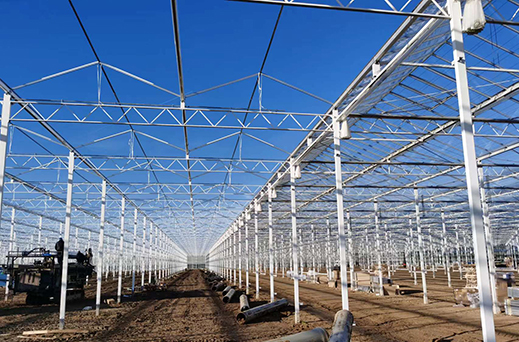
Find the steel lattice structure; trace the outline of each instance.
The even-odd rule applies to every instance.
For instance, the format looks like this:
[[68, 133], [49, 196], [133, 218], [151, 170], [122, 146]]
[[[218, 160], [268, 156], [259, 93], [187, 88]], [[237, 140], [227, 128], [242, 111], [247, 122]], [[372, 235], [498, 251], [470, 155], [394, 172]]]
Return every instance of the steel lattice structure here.
[[[414, 238], [409, 230], [417, 225], [431, 246], [452, 246], [459, 233], [481, 247], [484, 240], [472, 239], [471, 231], [483, 228], [475, 217], [482, 217], [493, 233], [485, 238], [495, 246], [517, 246], [519, 152], [518, 128], [519, 50], [519, 5], [515, 0], [484, 1], [487, 29], [471, 37], [455, 30], [459, 20], [448, 6], [459, 6], [458, 1], [409, 0], [373, 1], [368, 9], [355, 2], [289, 2], [277, 0], [237, 0], [288, 7], [374, 13], [401, 16], [404, 21], [342, 94], [333, 103], [262, 71], [203, 90], [185, 93], [178, 16], [175, 0], [171, 3], [179, 87], [173, 91], [97, 58], [93, 61], [17, 86], [0, 81], [0, 86], [5, 93], [2, 105], [2, 191], [2, 249], [7, 249], [5, 242], [40, 244], [43, 236], [54, 242], [66, 223], [67, 199], [71, 200], [70, 213], [71, 245], [87, 244], [97, 248], [101, 216], [105, 216], [105, 235], [114, 246], [121, 235], [127, 250], [135, 243], [141, 256], [151, 252], [143, 226], [160, 238], [156, 251], [164, 256], [171, 254], [183, 265], [187, 255], [207, 255], [209, 265], [221, 267], [233, 255], [234, 264], [224, 267], [236, 269], [236, 238], [256, 229], [255, 254], [259, 245], [268, 245], [270, 260], [274, 251], [287, 250], [290, 239], [297, 247], [297, 233], [313, 241], [340, 240], [340, 265], [366, 247], [364, 240], [381, 232], [389, 234], [396, 250], [407, 250]], [[41, 99], [32, 89], [40, 83], [79, 72], [91, 72], [101, 81], [121, 76], [174, 98], [178, 104], [122, 103], [113, 88], [109, 97], [99, 83], [97, 101]], [[248, 108], [196, 106], [196, 96], [242, 82], [252, 82], [261, 99], [263, 82], [272, 82], [325, 103], [330, 108], [322, 113], [265, 108], [249, 104]], [[476, 158], [472, 159], [465, 150], [472, 140]], [[106, 186], [106, 212], [102, 212], [103, 182]], [[73, 183], [66, 179], [73, 156]], [[84, 136], [78, 134], [84, 126], [94, 133]], [[478, 174], [466, 173], [468, 164]], [[133, 238], [135, 223], [140, 234]], [[120, 214], [126, 204], [126, 216]]]

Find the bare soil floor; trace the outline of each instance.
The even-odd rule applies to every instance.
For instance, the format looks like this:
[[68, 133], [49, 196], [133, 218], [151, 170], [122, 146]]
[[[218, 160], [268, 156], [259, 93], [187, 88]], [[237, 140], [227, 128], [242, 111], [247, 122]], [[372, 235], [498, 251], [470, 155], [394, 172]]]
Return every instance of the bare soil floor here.
[[[190, 271], [181, 273], [167, 280], [168, 291], [138, 293], [133, 298], [125, 297], [120, 307], [103, 306], [100, 317], [95, 317], [95, 310], [81, 311], [84, 306], [94, 306], [95, 284], [87, 288], [85, 300], [68, 304], [66, 328], [84, 330], [88, 333], [70, 336], [61, 336], [56, 340], [83, 341], [263, 341], [317, 327], [331, 329], [334, 315], [341, 307], [341, 290], [330, 288], [325, 284], [300, 283], [301, 315], [302, 324], [295, 326], [292, 308], [270, 315], [259, 321], [239, 326], [235, 318], [239, 310], [238, 297], [231, 304], [223, 304], [221, 293], [211, 292], [200, 271]], [[417, 285], [413, 285], [413, 277], [406, 271], [398, 271], [393, 279], [407, 295], [379, 297], [374, 294], [350, 291], [350, 307], [356, 322], [352, 341], [358, 342], [373, 341], [481, 341], [479, 310], [466, 307], [454, 307], [453, 290], [447, 287], [447, 279], [443, 271], [438, 271], [434, 279], [429, 271], [427, 275], [428, 291], [430, 304], [424, 306], [420, 278]], [[17, 295], [7, 303], [0, 301], [0, 341], [21, 341], [20, 335], [25, 331], [57, 328], [58, 310], [57, 305], [31, 306], [24, 304], [24, 295]], [[519, 317], [495, 315], [497, 341], [519, 341]], [[267, 303], [269, 296], [268, 275], [260, 276], [260, 299], [255, 299], [255, 275], [250, 273], [251, 307]], [[275, 280], [276, 299], [284, 298], [293, 301], [293, 281], [278, 274]], [[103, 282], [103, 298], [115, 298], [117, 285], [115, 280]], [[453, 287], [463, 287], [466, 282], [453, 272]], [[131, 279], [125, 279], [124, 288], [130, 287]]]
[[[201, 271], [187, 271], [167, 280], [168, 291], [146, 292], [138, 293], [132, 298], [125, 297], [120, 307], [111, 307], [103, 306], [100, 317], [95, 317], [95, 310], [81, 311], [87, 305], [95, 307], [95, 285], [90, 286], [86, 292], [86, 300], [79, 302], [71, 303], [67, 305], [66, 328], [84, 330], [88, 333], [56, 337], [55, 340], [81, 341], [205, 341], [209, 342], [230, 341], [262, 341], [322, 326], [330, 328], [330, 323], [309, 312], [301, 313], [304, 324], [295, 326], [291, 306], [280, 312], [269, 315], [258, 321], [242, 325], [238, 324], [235, 317], [239, 311], [238, 297], [230, 304], [223, 304], [221, 293], [212, 292], [204, 279]], [[24, 304], [25, 296], [17, 294], [14, 299], [0, 304], [0, 341], [19, 341], [26, 338], [19, 338], [24, 331], [51, 329], [57, 329], [58, 309], [57, 305], [32, 306]], [[117, 282], [112, 280], [103, 284], [104, 298], [116, 298]], [[262, 293], [259, 300], [251, 299], [251, 307], [267, 303], [268, 296]], [[129, 287], [131, 280], [126, 278], [123, 288]], [[34, 337], [30, 340], [44, 339]]]
[[[418, 272], [418, 282], [415, 287], [412, 275], [405, 271], [397, 271], [394, 277], [394, 285], [399, 284], [401, 289], [407, 291], [406, 295], [380, 297], [372, 293], [355, 292], [349, 291], [350, 309], [354, 316], [356, 325], [353, 330], [352, 341], [358, 342], [371, 341], [482, 341], [480, 323], [480, 310], [467, 307], [454, 307], [455, 302], [452, 289], [447, 286], [447, 277], [441, 269], [434, 279], [430, 271], [427, 275], [427, 285], [429, 301], [428, 305], [423, 304], [422, 284]], [[300, 300], [304, 303], [302, 310], [311, 313], [332, 324], [335, 311], [341, 310], [341, 293], [340, 289], [329, 288], [327, 284], [314, 284], [307, 282], [300, 282]], [[497, 341], [519, 341], [519, 317], [507, 316], [503, 313], [495, 316]], [[291, 300], [293, 292], [293, 281], [280, 275], [275, 278], [275, 291], [279, 297], [285, 297]], [[459, 279], [459, 273], [452, 273], [452, 288], [464, 287], [467, 281]], [[263, 274], [260, 278], [261, 291], [269, 292], [268, 276]], [[251, 275], [251, 283], [254, 287], [254, 275]]]

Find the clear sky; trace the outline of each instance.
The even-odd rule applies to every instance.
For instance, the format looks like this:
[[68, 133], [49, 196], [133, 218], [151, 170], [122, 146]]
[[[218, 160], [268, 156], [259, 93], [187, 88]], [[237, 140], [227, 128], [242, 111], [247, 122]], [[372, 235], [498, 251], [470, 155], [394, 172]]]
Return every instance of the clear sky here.
[[[294, 8], [285, 8], [264, 70], [267, 74], [332, 101], [337, 98], [395, 30], [405, 17]], [[178, 0], [178, 7], [186, 93], [192, 92], [257, 73], [261, 65], [280, 8], [276, 6], [231, 2], [220, 0]], [[178, 83], [170, 5], [170, 1], [77, 1], [73, 2], [102, 61], [126, 70], [178, 93]], [[94, 61], [94, 56], [67, 1], [5, 1], [1, 2], [0, 22], [3, 28], [0, 78], [13, 87], [59, 71]], [[95, 67], [20, 90], [19, 94], [24, 98], [97, 101], [97, 84]], [[266, 108], [322, 113], [330, 106], [268, 80], [264, 80], [262, 105]], [[126, 103], [179, 104], [178, 99], [111, 71], [107, 71], [121, 100]], [[188, 99], [187, 106], [216, 106], [246, 108], [256, 79], [252, 79], [225, 88]], [[74, 147], [128, 128], [124, 127], [53, 124]], [[102, 144], [96, 144], [79, 149], [82, 154], [129, 155], [129, 136], [123, 135]], [[269, 158], [283, 160], [287, 157], [285, 153], [258, 143], [248, 137], [243, 139], [243, 155], [249, 158]], [[304, 132], [286, 134], [266, 131], [253, 134], [289, 152], [304, 138]], [[193, 152], [192, 157], [213, 157], [230, 158], [236, 142], [236, 137]], [[183, 133], [179, 130], [140, 127], [140, 131], [157, 137], [183, 148]], [[190, 148], [234, 132], [202, 129], [189, 129]], [[183, 157], [181, 152], [140, 136], [147, 154]], [[22, 153], [43, 153], [41, 149], [21, 134], [15, 133], [11, 151]], [[266, 180], [255, 176], [234, 174], [232, 182], [262, 185]], [[147, 174], [131, 174], [114, 177], [114, 181], [146, 181]], [[225, 174], [196, 176], [195, 182], [223, 182]], [[183, 178], [163, 173], [158, 176], [160, 182], [186, 182]], [[104, 80], [101, 99], [105, 102], [115, 101]], [[24, 175], [25, 180], [42, 180], [41, 172]], [[66, 150], [50, 144], [49, 148], [55, 153], [66, 155]], [[257, 92], [251, 108], [259, 108]], [[50, 113], [54, 108], [38, 107], [44, 113]], [[33, 124], [30, 129], [43, 133], [41, 128]], [[51, 173], [44, 177], [53, 180], [57, 177]], [[136, 148], [134, 156], [142, 156]], [[92, 181], [101, 181], [89, 176]]]
[[[378, 15], [295, 8], [285, 8], [264, 72], [332, 100], [336, 98], [391, 34], [403, 18]], [[186, 92], [194, 91], [258, 72], [280, 7], [274, 6], [229, 2], [221, 0], [178, 0]], [[169, 1], [76, 1], [75, 5], [102, 61], [135, 73], [169, 89], [178, 90], [170, 6]], [[0, 56], [2, 79], [13, 85], [21, 83], [61, 70], [95, 60], [67, 1], [52, 2], [44, 1], [4, 1], [2, 5], [1, 19], [3, 28], [2, 45], [7, 48]], [[95, 84], [82, 84], [76, 79], [70, 79], [66, 88], [60, 87], [64, 82], [56, 82], [56, 88], [50, 89], [40, 96], [59, 98], [75, 95], [75, 99], [95, 99], [95, 90], [89, 94], [77, 94], [79, 89], [95, 88]], [[218, 105], [246, 106], [251, 89], [245, 89], [248, 96], [241, 97], [233, 91], [195, 101]], [[132, 89], [133, 83], [113, 82], [123, 101], [134, 102], [162, 101]], [[273, 104], [281, 103], [282, 99], [275, 98]], [[319, 103], [310, 109], [322, 108]]]

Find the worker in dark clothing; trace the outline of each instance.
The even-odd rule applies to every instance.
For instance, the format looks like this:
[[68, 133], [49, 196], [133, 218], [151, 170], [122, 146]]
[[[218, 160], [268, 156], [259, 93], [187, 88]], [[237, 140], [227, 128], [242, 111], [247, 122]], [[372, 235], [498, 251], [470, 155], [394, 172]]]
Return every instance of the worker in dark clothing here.
[[87, 259], [87, 264], [91, 264], [92, 256], [93, 258], [93, 253], [91, 248], [88, 248], [88, 249], [85, 254]]
[[60, 266], [60, 268], [62, 267], [63, 257], [64, 246], [64, 242], [61, 236], [55, 245], [55, 248], [57, 252], [58, 262]]
[[83, 264], [85, 263], [87, 259], [85, 255], [86, 254], [84, 254], [80, 251], [78, 251], [76, 255], [76, 259], [78, 264]]

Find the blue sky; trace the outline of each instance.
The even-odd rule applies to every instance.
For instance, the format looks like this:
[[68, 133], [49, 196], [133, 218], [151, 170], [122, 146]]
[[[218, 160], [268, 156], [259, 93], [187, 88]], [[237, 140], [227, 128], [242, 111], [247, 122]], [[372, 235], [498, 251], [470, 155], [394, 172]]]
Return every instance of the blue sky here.
[[[264, 72], [332, 101], [341, 93], [391, 34], [403, 18], [397, 17], [285, 7]], [[213, 0], [180, 0], [178, 3], [186, 93], [196, 91], [258, 72], [280, 7]], [[74, 1], [76, 8], [102, 61], [136, 74], [178, 93], [178, 85], [170, 6], [169, 1], [151, 1], [144, 6], [140, 1]], [[47, 1], [32, 1], [24, 2], [6, 1], [1, 20], [8, 33], [2, 37], [3, 45], [9, 47], [8, 52], [0, 54], [1, 78], [13, 86], [95, 60], [67, 1], [56, 2], [51, 7]], [[21, 96], [28, 98], [96, 101], [96, 68], [91, 68], [20, 90]], [[324, 112], [329, 106], [266, 79], [263, 85], [263, 106], [267, 108], [311, 112]], [[178, 104], [178, 100], [112, 71], [107, 71], [122, 102], [133, 103], [167, 103]], [[188, 99], [187, 105], [221, 106], [243, 108], [247, 106], [255, 80], [250, 79], [226, 88]], [[83, 127], [79, 136], [72, 126], [57, 125], [67, 139], [77, 145], [113, 132], [111, 127]], [[256, 135], [269, 140], [290, 152], [305, 134], [300, 133], [284, 135], [274, 132], [263, 132]], [[223, 150], [229, 156], [236, 139], [230, 139], [217, 145], [195, 152], [195, 156], [206, 157]], [[224, 134], [190, 129], [188, 134], [193, 147]], [[128, 148], [127, 136], [103, 145], [103, 152], [126, 155]], [[247, 154], [250, 158], [267, 156], [283, 159], [287, 156], [267, 147], [267, 154], [257, 150]], [[102, 101], [114, 101], [105, 81], [102, 86]], [[164, 147], [149, 145], [161, 154], [174, 154], [179, 151], [159, 150]], [[170, 131], [164, 132], [154, 129], [156, 136], [171, 137]], [[86, 153], [100, 153], [95, 145], [82, 151]], [[182, 147], [181, 134], [172, 143]], [[18, 149], [25, 149], [24, 142], [13, 143]], [[251, 108], [258, 108], [257, 94]], [[142, 132], [152, 132], [145, 127]], [[244, 140], [244, 151], [248, 144]]]
[[[332, 100], [336, 98], [390, 35], [402, 19], [397, 17], [294, 8], [285, 8], [264, 72]], [[187, 93], [257, 72], [260, 66], [278, 11], [280, 7], [213, 0], [180, 0], [178, 4], [186, 88]], [[149, 1], [144, 7], [141, 1], [75, 1], [75, 5], [100, 56], [101, 60], [135, 73], [165, 87], [178, 91], [178, 87], [169, 1]], [[22, 83], [64, 69], [95, 60], [67, 1], [55, 2], [51, 7], [48, 1], [4, 1], [1, 19], [4, 27], [3, 46], [9, 46], [9, 53], [1, 53], [0, 60], [3, 66], [1, 77], [12, 85]], [[191, 104], [206, 103], [220, 105], [246, 105], [249, 97], [240, 98], [235, 89], [227, 94], [204, 98]], [[131, 88], [133, 83], [116, 82], [115, 86], [123, 101], [144, 102], [162, 100], [139, 93]], [[71, 77], [67, 87], [56, 82], [56, 89], [48, 89], [49, 96], [60, 98], [73, 95], [70, 85], [77, 89], [88, 89], [87, 84], [82, 84]], [[244, 89], [244, 93], [250, 96], [251, 89]], [[282, 99], [271, 99], [274, 105]], [[323, 108], [318, 104], [310, 108]]]
[[[293, 8], [285, 8], [265, 68], [265, 73], [332, 101], [338, 97], [389, 37], [404, 17]], [[186, 93], [197, 91], [258, 72], [280, 7], [213, 0], [178, 0], [178, 6]], [[168, 89], [178, 92], [178, 81], [169, 1], [76, 1], [74, 4], [102, 61], [136, 74]], [[67, 1], [2, 1], [0, 20], [3, 27], [2, 46], [8, 47], [0, 56], [0, 77], [12, 87], [66, 69], [94, 61], [94, 56]], [[95, 67], [20, 90], [19, 95], [28, 99], [97, 100]], [[263, 106], [267, 108], [322, 113], [330, 106], [268, 80], [263, 80]], [[179, 104], [177, 99], [109, 70], [109, 76], [122, 102], [158, 104], [164, 103]], [[188, 99], [187, 106], [218, 106], [243, 108], [247, 106], [256, 79], [250, 79], [226, 88]], [[128, 127], [52, 124], [74, 146], [123, 130]], [[129, 155], [128, 134], [107, 142], [80, 149], [82, 154], [102, 154]], [[251, 132], [290, 153], [307, 133]], [[283, 160], [288, 156], [277, 150], [261, 145], [249, 138], [243, 140], [243, 155], [249, 158], [269, 158]], [[237, 138], [233, 138], [192, 153], [192, 157], [231, 157]], [[183, 135], [180, 129], [140, 127], [140, 131], [158, 137], [183, 148]], [[233, 132], [202, 129], [188, 129], [191, 148]], [[148, 155], [183, 156], [182, 152], [140, 137]], [[39, 153], [43, 151], [18, 132], [14, 133], [12, 152]], [[232, 182], [251, 184], [263, 184], [265, 180], [254, 176], [235, 174]], [[147, 173], [141, 172], [114, 177], [113, 181], [147, 181]], [[34, 172], [24, 175], [25, 180], [56, 180], [55, 170], [44, 174]], [[223, 182], [223, 174], [201, 176], [193, 182]], [[158, 177], [160, 182], [187, 182], [180, 177], [162, 173]], [[104, 80], [101, 99], [106, 102], [115, 101]], [[55, 153], [66, 155], [66, 149], [46, 144]], [[25, 125], [40, 134], [45, 131], [36, 124]], [[50, 113], [54, 108], [39, 106], [41, 113]], [[258, 108], [257, 92], [251, 108]], [[100, 182], [96, 177], [87, 176], [91, 181]], [[143, 154], [136, 149], [136, 157]], [[65, 179], [64, 169], [60, 180]]]

